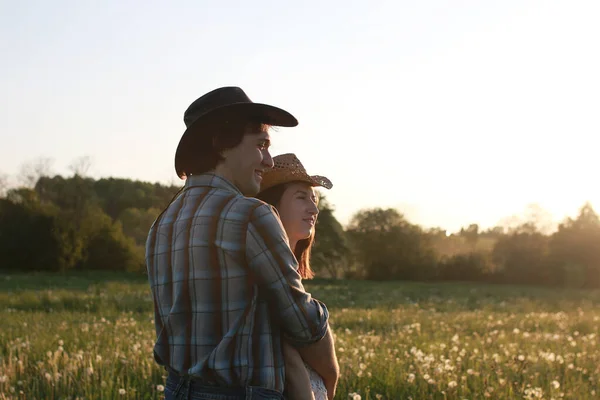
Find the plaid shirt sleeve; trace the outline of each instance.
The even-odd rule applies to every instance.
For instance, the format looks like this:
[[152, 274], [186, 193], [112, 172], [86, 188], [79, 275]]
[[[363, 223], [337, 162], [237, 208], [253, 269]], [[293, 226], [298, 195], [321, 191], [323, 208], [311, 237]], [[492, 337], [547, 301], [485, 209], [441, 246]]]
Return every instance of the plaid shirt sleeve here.
[[325, 304], [313, 298], [303, 287], [300, 276], [297, 271], [298, 265], [296, 258], [290, 249], [285, 231], [273, 207], [264, 203], [253, 210], [248, 227], [246, 242], [246, 252], [248, 265], [260, 288], [267, 293], [271, 309], [279, 323], [286, 337], [292, 345], [299, 347], [317, 342], [325, 335], [328, 325], [328, 311]]

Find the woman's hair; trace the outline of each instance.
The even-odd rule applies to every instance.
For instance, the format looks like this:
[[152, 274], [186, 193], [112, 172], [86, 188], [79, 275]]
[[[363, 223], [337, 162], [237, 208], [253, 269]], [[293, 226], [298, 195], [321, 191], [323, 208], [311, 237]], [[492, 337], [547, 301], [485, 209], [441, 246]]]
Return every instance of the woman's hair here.
[[[314, 241], [315, 233], [315, 229], [313, 229], [311, 234], [308, 238], [297, 241], [295, 248], [292, 250], [299, 264], [298, 273], [304, 279], [312, 279], [315, 275], [310, 266], [310, 261], [311, 249]], [[277, 208], [278, 209], [282, 196], [290, 182], [274, 186], [259, 193], [256, 197]]]

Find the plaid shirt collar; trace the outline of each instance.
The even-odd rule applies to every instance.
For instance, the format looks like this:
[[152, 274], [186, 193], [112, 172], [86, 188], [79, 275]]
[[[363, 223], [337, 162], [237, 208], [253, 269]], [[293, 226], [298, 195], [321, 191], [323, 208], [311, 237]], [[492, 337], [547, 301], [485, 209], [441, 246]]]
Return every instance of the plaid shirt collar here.
[[243, 196], [242, 192], [238, 189], [235, 185], [225, 178], [213, 172], [210, 172], [198, 175], [193, 175], [187, 178], [185, 184], [185, 188], [198, 187], [208, 187], [221, 189], [229, 191]]

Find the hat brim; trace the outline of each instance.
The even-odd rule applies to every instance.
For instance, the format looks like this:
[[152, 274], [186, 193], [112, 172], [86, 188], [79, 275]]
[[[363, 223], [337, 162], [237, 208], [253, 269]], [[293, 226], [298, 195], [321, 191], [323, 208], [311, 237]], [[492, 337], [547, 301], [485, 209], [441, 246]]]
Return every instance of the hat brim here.
[[[332, 188], [333, 186], [332, 182], [326, 177], [318, 175], [296, 174], [291, 174], [287, 171], [269, 179], [268, 175], [264, 177], [260, 190], [262, 192], [276, 186], [283, 184], [294, 182], [303, 182], [308, 184], [314, 187], [323, 187], [328, 190]], [[273, 173], [278, 173], [276, 172], [270, 172]]]
[[290, 113], [278, 107], [260, 103], [235, 103], [216, 108], [200, 116], [186, 129], [181, 137], [175, 153], [175, 167], [178, 177], [183, 178], [182, 164], [182, 154], [185, 150], [190, 138], [197, 134], [202, 134], [204, 130], [200, 129], [208, 116], [212, 118], [219, 115], [226, 117], [232, 117], [246, 119], [250, 122], [253, 122], [282, 127], [294, 127], [298, 125], [297, 119]]

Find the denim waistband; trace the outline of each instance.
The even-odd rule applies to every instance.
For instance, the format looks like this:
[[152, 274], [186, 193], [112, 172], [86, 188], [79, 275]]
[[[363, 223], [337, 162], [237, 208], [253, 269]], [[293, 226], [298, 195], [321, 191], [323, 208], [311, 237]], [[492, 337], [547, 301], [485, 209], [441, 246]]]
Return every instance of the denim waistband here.
[[279, 392], [274, 390], [256, 386], [238, 387], [231, 387], [219, 386], [212, 382], [203, 380], [202, 378], [190, 376], [183, 376], [172, 370], [169, 370], [168, 376], [166, 384], [169, 389], [174, 392], [174, 399], [193, 397], [194, 393], [203, 394], [212, 394], [220, 396], [225, 396], [237, 399], [265, 399], [284, 400], [284, 396]]

